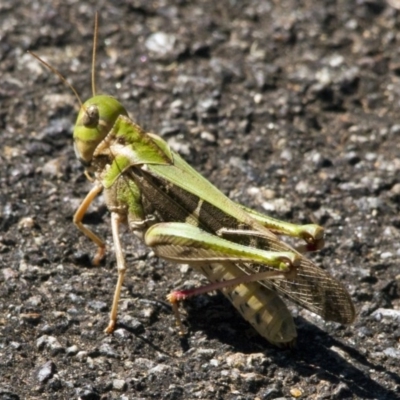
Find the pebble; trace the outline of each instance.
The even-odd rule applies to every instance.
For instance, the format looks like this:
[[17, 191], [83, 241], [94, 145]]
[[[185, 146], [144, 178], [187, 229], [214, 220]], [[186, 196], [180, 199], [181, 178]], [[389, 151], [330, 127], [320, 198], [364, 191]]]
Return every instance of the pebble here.
[[392, 320], [399, 321], [400, 323], [400, 310], [391, 309], [379, 308], [378, 309], [374, 311], [371, 315], [373, 317], [378, 321], [379, 321], [383, 318], [394, 319]]
[[386, 259], [392, 258], [393, 257], [393, 253], [389, 252], [383, 252], [382, 254], [381, 252], [380, 258], [385, 260]]
[[34, 228], [35, 224], [35, 220], [31, 217], [24, 217], [23, 219], [22, 217], [18, 223], [18, 228], [21, 230], [30, 230]]
[[112, 383], [114, 389], [118, 391], [124, 391], [126, 388], [126, 382], [124, 380], [120, 379], [114, 379]]
[[88, 356], [88, 352], [86, 351], [80, 351], [76, 354], [76, 358], [81, 361], [84, 361]]
[[200, 135], [201, 139], [210, 143], [212, 143], [216, 142], [216, 140], [215, 136], [211, 133], [207, 131], [202, 131]]
[[300, 389], [296, 388], [292, 388], [291, 390], [290, 388], [290, 394], [295, 398], [301, 397], [303, 394], [303, 393]]
[[215, 350], [214, 349], [210, 349], [200, 348], [195, 351], [195, 354], [199, 355], [202, 358], [200, 359], [208, 360], [212, 358], [215, 354]]
[[56, 366], [52, 361], [48, 361], [43, 365], [40, 368], [37, 373], [37, 378], [41, 384], [42, 383], [43, 383], [51, 378], [54, 374], [56, 370]]
[[33, 307], [37, 307], [41, 304], [42, 300], [42, 297], [40, 295], [36, 295], [34, 296], [33, 296], [28, 299], [27, 298], [26, 304]]
[[79, 400], [100, 400], [100, 396], [96, 389], [88, 385], [89, 386], [87, 386], [83, 388], [79, 388], [77, 391], [77, 396]]
[[144, 333], [145, 329], [142, 323], [137, 319], [127, 314], [124, 314], [120, 319], [120, 323], [128, 329], [128, 330], [137, 334]]
[[119, 354], [115, 351], [113, 347], [106, 343], [104, 343], [100, 346], [99, 350], [100, 354], [107, 357], [114, 358], [119, 358]]
[[231, 367], [238, 368], [243, 368], [246, 364], [246, 357], [244, 354], [240, 353], [234, 353], [225, 358], [226, 364]]
[[386, 0], [388, 4], [394, 8], [398, 9], [399, 11], [400, 9], [400, 0]]
[[64, 348], [58, 341], [55, 337], [46, 335], [42, 335], [36, 342], [36, 345], [39, 350], [46, 349], [50, 349], [51, 353], [53, 356], [59, 353], [64, 351]]
[[18, 272], [13, 269], [9, 268], [3, 268], [2, 271], [4, 279], [5, 281], [15, 279], [18, 277]]
[[260, 393], [260, 399], [265, 400], [273, 400], [271, 399], [278, 400], [288, 400], [285, 398], [280, 396], [282, 396], [283, 395], [282, 390], [279, 385], [274, 384], [272, 384]]
[[272, 199], [267, 202], [263, 202], [261, 205], [264, 210], [268, 212], [275, 212], [282, 215], [289, 213], [291, 211], [292, 207], [290, 202], [283, 198], [275, 198], [277, 199]]
[[154, 367], [149, 369], [148, 372], [149, 374], [153, 374], [166, 373], [167, 371], [171, 371], [171, 367], [165, 364], [159, 364]]
[[108, 305], [106, 302], [95, 300], [88, 302], [88, 306], [92, 309], [96, 311], [103, 312], [108, 310]]
[[398, 349], [392, 348], [394, 347], [390, 347], [383, 350], [383, 352], [384, 354], [389, 357], [392, 358], [400, 359], [400, 350]]
[[144, 358], [140, 358], [140, 357], [136, 359], [134, 363], [136, 367], [138, 367], [142, 369], [150, 369], [154, 367], [155, 366], [155, 362], [151, 360]]
[[66, 352], [67, 355], [76, 355], [78, 353], [79, 349], [77, 345], [74, 345], [67, 347]]
[[165, 55], [173, 51], [175, 45], [176, 39], [175, 35], [169, 34], [162, 32], [155, 32], [149, 36], [145, 42], [145, 45], [148, 50], [155, 53], [159, 55]]
[[62, 158], [58, 158], [50, 160], [43, 165], [42, 170], [42, 174], [45, 176], [58, 178], [62, 176], [62, 168], [63, 168], [65, 164], [65, 160]]

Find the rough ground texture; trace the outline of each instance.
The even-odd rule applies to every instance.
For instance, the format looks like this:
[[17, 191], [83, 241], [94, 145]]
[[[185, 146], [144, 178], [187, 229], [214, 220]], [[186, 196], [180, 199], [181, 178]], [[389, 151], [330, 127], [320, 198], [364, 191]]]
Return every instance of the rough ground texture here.
[[[396, 399], [400, 394], [400, 300], [399, 296], [400, 162], [400, 12], [391, 5], [379, 0], [296, 1], [119, 1], [117, 6], [105, 1], [24, 1], [2, 0], [0, 4], [0, 163], [0, 399], [272, 399], [298, 397], [308, 399]], [[84, 220], [109, 243], [107, 258], [98, 268], [90, 265], [96, 247], [73, 227], [71, 216], [91, 186], [74, 156], [71, 133], [79, 104], [68, 88], [26, 53], [30, 48], [65, 75], [84, 99], [91, 95], [90, 77], [93, 21], [96, 8], [100, 16], [97, 74], [99, 91], [115, 95], [145, 128], [160, 134], [197, 169], [233, 199], [287, 221], [321, 224], [326, 230], [326, 247], [311, 258], [347, 286], [359, 314], [354, 324], [347, 327], [325, 322], [305, 310], [293, 308], [299, 337], [296, 349], [278, 350], [256, 334], [220, 294], [201, 295], [185, 304], [184, 319], [190, 331], [186, 340], [179, 340], [165, 294], [182, 285], [198, 285], [205, 280], [184, 267], [160, 261], [128, 231], [123, 237], [129, 268], [121, 299], [121, 322], [113, 336], [104, 334], [116, 279], [108, 212], [99, 197]]]

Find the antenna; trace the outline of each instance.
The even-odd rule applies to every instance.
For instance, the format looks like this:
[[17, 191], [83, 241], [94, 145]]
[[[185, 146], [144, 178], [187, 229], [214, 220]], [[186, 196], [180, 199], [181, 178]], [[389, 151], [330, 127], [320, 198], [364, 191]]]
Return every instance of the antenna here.
[[59, 77], [62, 82], [71, 89], [78, 101], [80, 105], [80, 107], [83, 107], [83, 104], [77, 92], [73, 86], [68, 81], [59, 71], [46, 62], [37, 55], [34, 53], [28, 50], [27, 52], [40, 62], [42, 64]]
[[98, 33], [98, 12], [96, 12], [95, 17], [94, 33], [93, 42], [92, 63], [92, 69], [91, 73], [92, 83], [92, 93], [94, 97], [96, 94], [96, 89], [95, 78], [96, 72], [95, 74], [96, 54], [97, 47]]
[[[96, 68], [96, 54], [98, 38], [98, 11], [95, 15], [94, 36], [93, 41], [92, 64], [91, 74], [92, 86], [92, 91], [94, 97], [96, 93], [95, 66]], [[77, 99], [79, 103], [81, 108], [84, 106], [76, 90], [60, 72], [45, 61], [33, 52], [28, 50], [27, 52], [45, 66], [56, 75], [58, 76], [63, 83], [71, 89]]]

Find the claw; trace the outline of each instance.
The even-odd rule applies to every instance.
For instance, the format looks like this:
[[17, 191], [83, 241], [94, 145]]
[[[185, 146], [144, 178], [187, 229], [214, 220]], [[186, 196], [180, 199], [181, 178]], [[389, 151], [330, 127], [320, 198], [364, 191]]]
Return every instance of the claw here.
[[110, 334], [114, 332], [116, 325], [116, 320], [110, 320], [109, 324], [105, 330], [104, 331], [105, 333]]
[[98, 247], [97, 251], [92, 261], [92, 264], [96, 266], [100, 264], [100, 263], [104, 257], [105, 253], [105, 247]]
[[185, 293], [185, 291], [174, 291], [167, 295], [167, 299], [171, 304], [175, 317], [176, 324], [178, 328], [178, 332], [180, 336], [185, 336], [186, 334], [180, 315], [179, 308], [179, 301], [181, 301], [188, 297]]

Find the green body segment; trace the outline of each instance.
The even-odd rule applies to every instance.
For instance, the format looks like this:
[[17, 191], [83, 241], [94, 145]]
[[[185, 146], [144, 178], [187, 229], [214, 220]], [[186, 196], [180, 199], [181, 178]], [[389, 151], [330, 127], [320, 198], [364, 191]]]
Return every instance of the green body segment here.
[[110, 188], [121, 174], [130, 167], [138, 165], [152, 165], [152, 164], [169, 166], [173, 164], [173, 157], [166, 143], [159, 138], [156, 140], [150, 136], [145, 134], [143, 130], [136, 124], [124, 116], [120, 116], [116, 120], [114, 125], [109, 133], [97, 147], [94, 153], [94, 158], [99, 157], [107, 157], [110, 163], [109, 167], [101, 174], [102, 183], [105, 189]]

